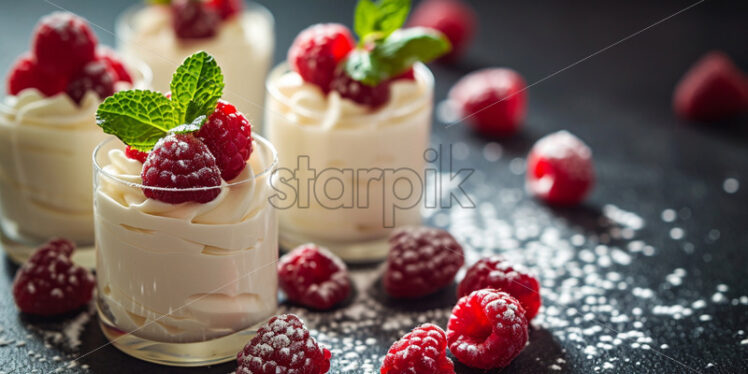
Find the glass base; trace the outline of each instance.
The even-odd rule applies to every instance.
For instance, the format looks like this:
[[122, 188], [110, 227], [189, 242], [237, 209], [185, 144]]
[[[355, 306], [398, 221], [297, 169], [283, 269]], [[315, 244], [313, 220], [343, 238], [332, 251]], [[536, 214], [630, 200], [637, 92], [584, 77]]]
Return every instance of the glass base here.
[[[15, 263], [20, 265], [27, 261], [38, 247], [39, 246], [44, 243], [33, 244], [15, 241], [0, 232], [0, 245], [11, 260]], [[95, 255], [95, 246], [91, 245], [86, 246], [78, 246], [74, 252], [72, 258], [75, 263], [83, 267], [90, 269], [94, 269], [96, 264]]]
[[296, 233], [286, 228], [281, 228], [279, 235], [279, 243], [282, 250], [288, 252], [300, 245], [308, 243], [314, 243], [331, 251], [347, 263], [358, 264], [363, 264], [377, 262], [384, 260], [387, 256], [389, 249], [388, 237], [364, 241], [346, 242], [334, 241], [330, 241]]
[[123, 331], [114, 326], [99, 309], [98, 313], [100, 328], [111, 344], [121, 351], [133, 357], [150, 362], [163, 365], [186, 367], [192, 367], [214, 365], [236, 360], [238, 352], [256, 335], [258, 329], [268, 321], [264, 320], [255, 325], [227, 336], [222, 337], [202, 342], [188, 343], [173, 343], [154, 341], [138, 337]]

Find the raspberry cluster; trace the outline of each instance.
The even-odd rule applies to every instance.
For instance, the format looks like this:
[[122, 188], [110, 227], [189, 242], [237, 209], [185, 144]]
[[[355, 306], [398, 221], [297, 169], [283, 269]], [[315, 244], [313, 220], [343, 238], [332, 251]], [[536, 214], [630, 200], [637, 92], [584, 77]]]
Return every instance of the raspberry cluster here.
[[230, 19], [242, 12], [243, 4], [242, 0], [210, 0], [206, 1], [198, 0], [173, 0], [169, 3], [172, 16], [172, 26], [177, 37], [181, 39], [199, 39], [212, 37], [217, 33], [220, 22]]
[[115, 83], [120, 82], [133, 83], [132, 77], [120, 59], [111, 49], [97, 45], [97, 38], [84, 19], [67, 12], [55, 12], [41, 19], [33, 33], [31, 50], [19, 58], [12, 67], [7, 78], [7, 92], [11, 95], [16, 95], [26, 89], [34, 88], [46, 96], [53, 96], [64, 92], [75, 102], [79, 104], [88, 91], [95, 92], [102, 100], [115, 92]]

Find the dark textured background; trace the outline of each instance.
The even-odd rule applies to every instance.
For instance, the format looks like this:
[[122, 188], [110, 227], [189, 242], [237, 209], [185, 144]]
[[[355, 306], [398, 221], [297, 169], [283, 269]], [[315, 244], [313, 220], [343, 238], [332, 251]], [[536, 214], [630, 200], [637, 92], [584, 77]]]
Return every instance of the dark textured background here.
[[[642, 282], [655, 285], [677, 266], [688, 270], [681, 293], [709, 299], [718, 283], [730, 284], [729, 298], [748, 294], [747, 267], [748, 228], [748, 120], [744, 117], [723, 124], [701, 125], [684, 123], [673, 116], [670, 105], [672, 87], [692, 61], [710, 49], [725, 49], [743, 69], [748, 69], [748, 2], [709, 0], [531, 88], [528, 120], [520, 136], [501, 142], [505, 156], [495, 162], [487, 162], [479, 152], [488, 140], [477, 137], [461, 125], [445, 129], [442, 123], [435, 122], [435, 139], [443, 144], [458, 143], [470, 146], [469, 159], [459, 162], [482, 170], [482, 182], [498, 189], [521, 187], [523, 177], [507, 172], [512, 158], [524, 157], [534, 140], [558, 129], [569, 129], [593, 147], [599, 184], [590, 199], [580, 208], [552, 212], [582, 226], [597, 219], [602, 206], [610, 203], [641, 215], [647, 226], [637, 236], [658, 249], [658, 254], [629, 265], [623, 272]], [[536, 82], [576, 61], [692, 4], [687, 1], [557, 1], [535, 2], [513, 1], [472, 1], [480, 15], [480, 32], [465, 58], [457, 66], [434, 65], [437, 101], [442, 100], [455, 80], [473, 69], [504, 64], [520, 71], [528, 82]], [[748, 328], [748, 307], [724, 305], [708, 311], [715, 319], [706, 325], [691, 317], [678, 321], [652, 318], [645, 329], [658, 342], [670, 345], [667, 354], [686, 366], [680, 365], [653, 350], [625, 349], [614, 353], [639, 364], [619, 365], [610, 372], [747, 372], [748, 348], [736, 331]], [[0, 283], [0, 322], [4, 340], [24, 340], [25, 346], [0, 345], [0, 373], [50, 372], [61, 365], [52, 356], [76, 357], [53, 346], [44, 347], [41, 338], [32, 331], [34, 326], [44, 327], [50, 323], [26, 318], [16, 312], [10, 294], [13, 266], [4, 261]], [[294, 36], [306, 25], [322, 21], [351, 22], [354, 1], [332, 0], [292, 1], [264, 1], [276, 17], [276, 61], [282, 60]], [[0, 68], [3, 72], [28, 45], [29, 34], [38, 17], [57, 9], [52, 4], [38, 0], [16, 1], [2, 0], [0, 10]], [[530, 346], [505, 372], [545, 372], [560, 352], [565, 356], [564, 372], [593, 373], [601, 360], [587, 359], [575, 345], [556, 339], [550, 331], [533, 329]], [[95, 373], [205, 372], [226, 373], [235, 369], [233, 363], [205, 369], [171, 369], [134, 360], [109, 345], [81, 360]], [[84, 16], [104, 28], [112, 30], [116, 15], [128, 6], [129, 1], [53, 0], [55, 4]], [[683, 253], [682, 244], [667, 238], [672, 225], [660, 221], [660, 212], [668, 207], [685, 212], [677, 222], [696, 249], [693, 254]], [[79, 355], [106, 343], [92, 319], [85, 330]], [[368, 348], [383, 353], [399, 334], [383, 333], [377, 335], [378, 346]], [[723, 181], [731, 176], [743, 184], [735, 194], [723, 191]], [[101, 41], [113, 45], [114, 36], [97, 28]], [[711, 229], [720, 231], [719, 240], [706, 240]], [[540, 211], [548, 212], [542, 205], [526, 201]], [[334, 361], [332, 373], [341, 371]], [[49, 359], [42, 363], [35, 353]]]

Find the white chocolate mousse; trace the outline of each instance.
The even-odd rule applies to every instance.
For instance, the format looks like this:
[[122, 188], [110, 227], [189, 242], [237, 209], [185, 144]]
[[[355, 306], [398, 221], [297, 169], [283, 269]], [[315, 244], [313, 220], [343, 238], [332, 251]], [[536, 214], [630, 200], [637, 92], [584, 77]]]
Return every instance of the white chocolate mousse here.
[[[428, 148], [433, 104], [433, 76], [423, 64], [414, 66], [415, 80], [399, 79], [390, 84], [391, 96], [389, 102], [374, 110], [344, 98], [334, 91], [326, 95], [315, 85], [304, 82], [298, 74], [281, 65], [273, 71], [268, 81], [268, 102], [265, 121], [268, 137], [278, 150], [281, 168], [296, 169], [301, 156], [308, 156], [309, 166], [318, 177], [312, 189], [296, 186], [299, 199], [293, 206], [281, 208], [279, 214], [283, 234], [300, 235], [308, 240], [320, 242], [332, 247], [329, 241], [365, 241], [379, 239], [388, 235], [393, 226], [418, 225], [421, 221], [419, 200], [408, 199], [407, 203], [401, 200], [402, 196], [421, 197], [423, 173], [425, 167], [424, 152]], [[338, 174], [345, 183], [330, 182], [325, 189], [322, 172], [326, 169], [351, 170], [353, 174]], [[377, 169], [383, 169], [384, 179], [377, 179]], [[393, 204], [399, 204], [403, 208], [391, 209]], [[301, 206], [306, 200], [310, 201], [308, 207]], [[353, 208], [348, 204], [353, 195]], [[387, 177], [387, 168], [393, 173]], [[337, 204], [343, 204], [338, 208], [331, 208]], [[337, 172], [326, 172], [331, 176]], [[394, 179], [402, 179], [394, 184]]]
[[274, 208], [267, 202], [271, 192], [269, 179], [276, 160], [274, 151], [267, 141], [258, 138], [254, 142], [254, 150], [244, 171], [228, 185], [224, 180], [219, 196], [206, 204], [190, 202], [173, 205], [145, 197], [139, 185], [142, 163], [125, 157], [122, 144], [116, 141], [107, 142], [96, 152], [95, 161], [98, 167], [95, 199], [98, 294], [100, 311], [120, 329], [142, 338], [163, 342], [180, 343], [204, 341], [231, 334], [254, 325], [274, 313], [277, 306], [277, 220]]
[[214, 56], [222, 70], [226, 83], [223, 98], [232, 103], [242, 112], [246, 113], [255, 133], [259, 132], [260, 116], [254, 119], [250, 113], [261, 113], [264, 100], [264, 82], [271, 63], [274, 45], [274, 21], [267, 10], [255, 4], [249, 4], [243, 13], [222, 22], [215, 37], [203, 39], [183, 40], [177, 38], [172, 26], [170, 10], [168, 6], [158, 5], [149, 5], [126, 12], [119, 21], [117, 28], [120, 52], [126, 56], [132, 56], [145, 62], [151, 69], [154, 75], [153, 88], [158, 91], [167, 92], [174, 71], [185, 59], [197, 51], [203, 50]]

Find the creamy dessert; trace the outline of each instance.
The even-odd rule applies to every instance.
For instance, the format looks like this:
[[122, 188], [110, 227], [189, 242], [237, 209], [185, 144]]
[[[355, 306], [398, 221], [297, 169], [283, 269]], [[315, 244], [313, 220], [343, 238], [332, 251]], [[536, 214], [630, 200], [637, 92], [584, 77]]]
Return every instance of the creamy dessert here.
[[[91, 254], [84, 247], [94, 244], [91, 177], [91, 154], [96, 145], [108, 137], [96, 126], [95, 111], [102, 100], [117, 91], [134, 87], [145, 88], [150, 82], [150, 71], [141, 63], [125, 63], [109, 49], [97, 45], [96, 37], [84, 20], [68, 13], [54, 13], [41, 19], [34, 33], [31, 51], [18, 59], [9, 72], [7, 80], [7, 95], [0, 102], [0, 220], [4, 249], [17, 261], [25, 260], [31, 253], [33, 248], [53, 237], [66, 237], [82, 247], [76, 255]], [[92, 256], [87, 256], [89, 261], [83, 261], [84, 265], [93, 266]]]
[[[272, 72], [267, 82], [266, 133], [278, 149], [280, 162], [279, 177], [284, 183], [276, 188], [284, 198], [277, 202], [281, 226], [281, 244], [288, 249], [309, 241], [327, 247], [348, 262], [383, 258], [387, 251], [386, 238], [395, 226], [419, 224], [425, 163], [424, 154], [428, 147], [433, 105], [433, 77], [425, 65], [415, 62], [432, 60], [447, 51], [450, 46], [443, 36], [434, 31], [419, 28], [398, 30], [399, 24], [394, 21], [355, 25], [361, 41], [357, 46], [346, 26], [335, 24], [319, 24], [302, 31], [291, 46], [288, 65], [281, 65]], [[356, 23], [388, 16], [381, 14], [356, 17]], [[375, 13], [380, 10], [359, 8], [355, 11]], [[391, 29], [381, 29], [386, 23]]]
[[277, 163], [275, 148], [267, 141], [252, 134], [250, 122], [233, 104], [221, 99], [223, 79], [215, 59], [203, 51], [189, 57], [175, 72], [173, 91], [168, 95], [152, 91], [135, 90], [119, 92], [99, 105], [96, 119], [103, 130], [118, 137], [100, 144], [94, 155], [94, 213], [96, 234], [98, 307], [103, 331], [116, 347], [136, 357], [155, 362], [178, 365], [205, 365], [233, 359], [253, 327], [273, 314], [277, 306], [277, 285], [278, 235], [275, 208], [268, 202], [272, 191], [270, 182]]
[[116, 28], [120, 51], [126, 56], [132, 56], [145, 62], [154, 72], [153, 88], [167, 93], [172, 74], [182, 61], [196, 51], [206, 51], [216, 58], [226, 78], [224, 98], [246, 113], [258, 132], [261, 119], [253, 117], [251, 113], [262, 113], [264, 98], [263, 84], [271, 63], [274, 45], [274, 22], [271, 14], [263, 7], [253, 3], [244, 8], [241, 0], [213, 0], [207, 1], [185, 0], [164, 1], [130, 9], [120, 17]]

